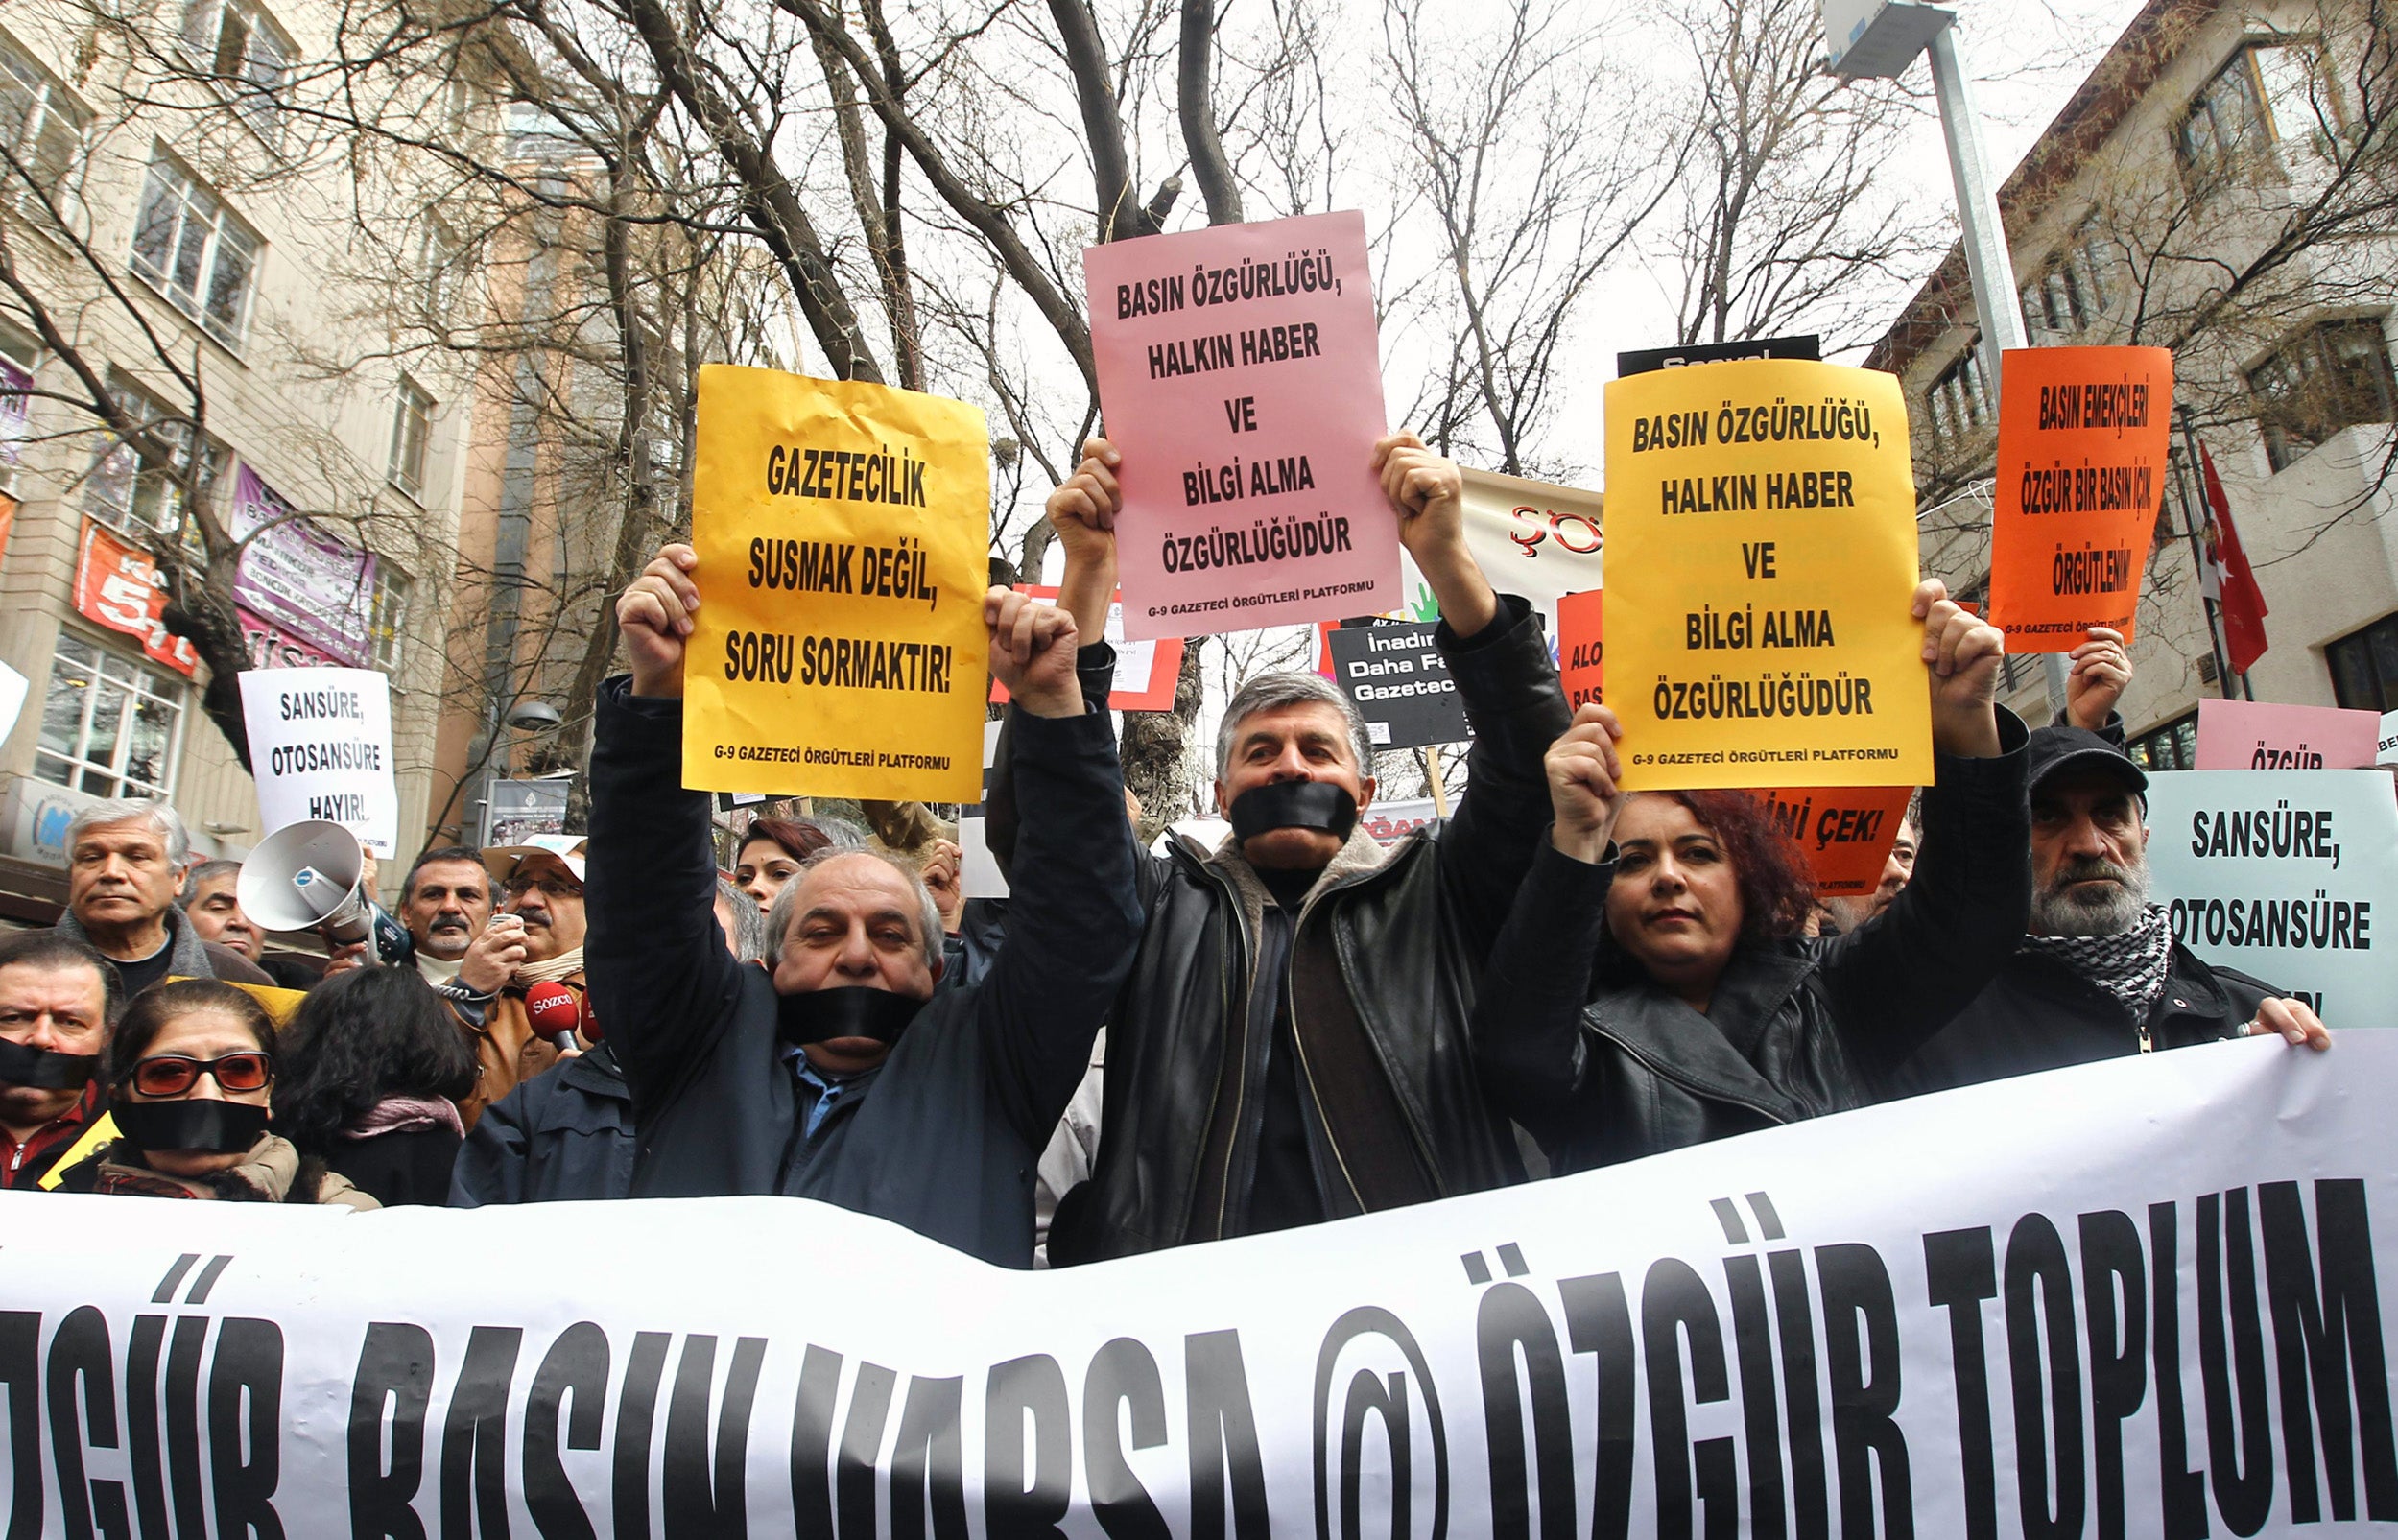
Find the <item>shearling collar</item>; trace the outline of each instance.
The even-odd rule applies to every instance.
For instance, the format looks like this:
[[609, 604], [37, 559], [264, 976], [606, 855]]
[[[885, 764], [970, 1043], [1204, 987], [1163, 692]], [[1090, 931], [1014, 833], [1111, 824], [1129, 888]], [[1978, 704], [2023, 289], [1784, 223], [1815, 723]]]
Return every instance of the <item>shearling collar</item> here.
[[[1250, 936], [1262, 933], [1266, 909], [1276, 900], [1239, 849], [1239, 837], [1228, 833], [1213, 853], [1202, 857], [1202, 864], [1221, 872], [1241, 896], [1244, 917]], [[1353, 828], [1345, 843], [1310, 887], [1301, 905], [1302, 911], [1331, 888], [1379, 868], [1390, 859], [1394, 850], [1385, 848], [1361, 825]]]

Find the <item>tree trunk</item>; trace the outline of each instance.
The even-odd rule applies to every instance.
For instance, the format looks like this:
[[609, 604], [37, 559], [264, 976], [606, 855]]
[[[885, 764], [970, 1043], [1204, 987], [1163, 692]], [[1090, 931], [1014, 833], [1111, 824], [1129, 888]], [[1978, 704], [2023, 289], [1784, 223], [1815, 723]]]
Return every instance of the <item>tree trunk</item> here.
[[[1162, 824], [1187, 816], [1193, 809], [1188, 799], [1192, 783], [1185, 761], [1190, 734], [1202, 699], [1201, 657], [1207, 638], [1198, 635], [1187, 640], [1176, 685], [1173, 711], [1125, 713], [1121, 750], [1126, 786], [1139, 798], [1149, 817]], [[1212, 770], [1199, 776], [1200, 782], [1212, 781]]]

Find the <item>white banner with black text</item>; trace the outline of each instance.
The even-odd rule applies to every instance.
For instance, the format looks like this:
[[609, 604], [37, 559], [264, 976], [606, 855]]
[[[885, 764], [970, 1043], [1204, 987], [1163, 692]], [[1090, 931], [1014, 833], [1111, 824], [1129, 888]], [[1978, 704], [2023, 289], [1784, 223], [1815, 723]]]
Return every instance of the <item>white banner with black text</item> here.
[[2387, 1130], [2398, 1034], [2353, 1031], [2320, 1056], [2253, 1040], [2094, 1065], [1766, 1132], [1617, 1169], [1335, 1224], [1044, 1275], [990, 1268], [881, 1222], [804, 1201], [763, 1198], [368, 1213], [0, 1193], [0, 1535], [188, 1537], [723, 1535], [1720, 1536], [2244, 1535], [2398, 1522], [2398, 1469], [2378, 1269], [2398, 1237], [2398, 1146]]

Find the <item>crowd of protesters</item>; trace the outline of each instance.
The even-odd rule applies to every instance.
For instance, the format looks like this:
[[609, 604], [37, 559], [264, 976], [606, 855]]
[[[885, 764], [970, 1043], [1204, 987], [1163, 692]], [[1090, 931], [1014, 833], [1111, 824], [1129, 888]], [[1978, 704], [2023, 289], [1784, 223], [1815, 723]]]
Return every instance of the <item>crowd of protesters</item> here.
[[1468, 788], [1452, 816], [1385, 848], [1358, 826], [1376, 791], [1369, 732], [1346, 696], [1313, 673], [1254, 677], [1228, 703], [1218, 733], [1214, 794], [1231, 832], [1211, 849], [1175, 832], [1144, 850], [1109, 723], [1118, 449], [1100, 438], [1048, 504], [1066, 567], [1057, 605], [996, 588], [984, 600], [992, 671], [1011, 695], [985, 811], [1009, 899], [963, 899], [956, 844], [899, 854], [844, 826], [759, 817], [721, 867], [707, 795], [680, 786], [683, 651], [702, 599], [690, 548], [669, 545], [615, 604], [630, 667], [597, 700], [588, 835], [420, 854], [397, 893], [405, 957], [353, 943], [318, 961], [275, 954], [239, 902], [237, 863], [193, 860], [184, 826], [163, 802], [104, 802], [71, 826], [68, 910], [54, 929], [0, 936], [0, 1188], [371, 1207], [759, 1194], [815, 1197], [885, 1218], [994, 1263], [1067, 1265], [1405, 1206], [2000, 1077], [2257, 1033], [2329, 1046], [2306, 1004], [2181, 948], [2149, 891], [2143, 776], [2112, 710], [2130, 675], [2121, 637], [2099, 630], [2073, 656], [2065, 720], [2032, 732], [1996, 701], [2002, 637], [1931, 580], [1915, 590], [1936, 763], [1870, 896], [1826, 903], [1759, 800], [1738, 791], [1624, 794], [1625, 729], [1603, 705], [1570, 712], [1531, 606], [1495, 590], [1465, 549], [1458, 468], [1402, 434], [1374, 454], [1390, 517], [1440, 604], [1436, 640], [1473, 727]]

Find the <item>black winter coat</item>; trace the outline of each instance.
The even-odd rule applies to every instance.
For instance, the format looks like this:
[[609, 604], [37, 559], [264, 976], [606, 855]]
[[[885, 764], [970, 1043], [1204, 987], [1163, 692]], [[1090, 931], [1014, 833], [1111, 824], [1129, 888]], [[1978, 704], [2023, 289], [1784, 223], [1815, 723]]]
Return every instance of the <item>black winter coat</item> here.
[[1979, 994], [2021, 938], [2030, 899], [2024, 724], [2002, 711], [2003, 755], [1992, 759], [1941, 758], [1923, 800], [1923, 836], [1913, 878], [1887, 912], [1845, 936], [1740, 942], [1704, 1015], [1655, 984], [1604, 936], [1603, 906], [1615, 866], [1572, 860], [1544, 841], [1496, 947], [1473, 1024], [1483, 1082], [1496, 1104], [1534, 1135], [1560, 1175], [1867, 1104], [1880, 1099], [1894, 1066]]
[[2235, 1038], [2265, 1000], [2286, 992], [2244, 973], [2204, 962], [2177, 942], [2172, 945], [2165, 986], [2148, 1015], [2146, 1035], [2113, 998], [2051, 958], [2020, 952], [2008, 959], [1994, 979], [1956, 1019], [1911, 1054], [1891, 1078], [1894, 1095], [1912, 1095], [2119, 1056]]
[[449, 1179], [449, 1205], [462, 1208], [500, 1203], [623, 1198], [631, 1195], [635, 1149], [630, 1095], [610, 1045], [604, 1043], [523, 1082], [485, 1109], [460, 1149]]
[[[1469, 789], [1454, 817], [1412, 836], [1385, 856], [1360, 832], [1304, 903], [1294, 925], [1286, 982], [1303, 1065], [1301, 1094], [1311, 1127], [1324, 1128], [1323, 1106], [1347, 1073], [1378, 1076], [1404, 1123], [1411, 1182], [1428, 1196], [1449, 1196], [1523, 1179], [1512, 1133], [1491, 1111], [1477, 1083], [1466, 1028], [1486, 952], [1548, 818], [1542, 755], [1571, 720], [1542, 631], [1523, 599], [1503, 596], [1498, 619], [1462, 643], [1443, 622], [1436, 638], [1473, 726]], [[1240, 1231], [1199, 1189], [1227, 1054], [1242, 1053], [1238, 1086], [1264, 1084], [1275, 989], [1252, 987], [1263, 888], [1232, 848], [1208, 855], [1183, 841], [1166, 857], [1142, 859], [1139, 892], [1148, 920], [1137, 959], [1111, 1015], [1099, 1150], [1094, 1174], [1053, 1231], [1052, 1257], [1104, 1258], [1158, 1249]], [[1311, 1017], [1330, 1010], [1353, 1014], [1368, 1052], [1365, 1064], [1329, 1070], [1308, 1059]], [[1233, 1173], [1254, 1167], [1264, 1098], [1253, 1094], [1237, 1105], [1227, 1163]], [[1335, 1180], [1324, 1198], [1332, 1217], [1377, 1205]], [[1326, 1164], [1338, 1171], [1379, 1158], [1334, 1148]], [[1217, 1196], [1237, 1208], [1245, 1192]]]
[[336, 1139], [321, 1152], [324, 1164], [385, 1206], [443, 1206], [447, 1202], [453, 1165], [461, 1147], [461, 1137], [447, 1126], [397, 1130], [361, 1139]]
[[766, 971], [731, 959], [712, 912], [717, 874], [709, 840], [709, 796], [681, 789], [681, 701], [632, 697], [621, 677], [602, 687], [592, 757], [586, 952], [591, 996], [629, 1086], [639, 1147], [632, 1192], [636, 1197], [771, 1194], [817, 1198], [878, 1217], [996, 1264], [1029, 1268], [1033, 1260], [1034, 1163], [1087, 1068], [1092, 1042], [1137, 943], [1140, 920], [1120, 770], [1106, 713], [1096, 703], [1072, 720], [1009, 713], [1025, 812], [1013, 862], [1007, 944], [980, 985], [934, 996], [880, 1065], [831, 1109], [812, 1137], [801, 1138], [803, 1102], [777, 1026], [777, 996]]

